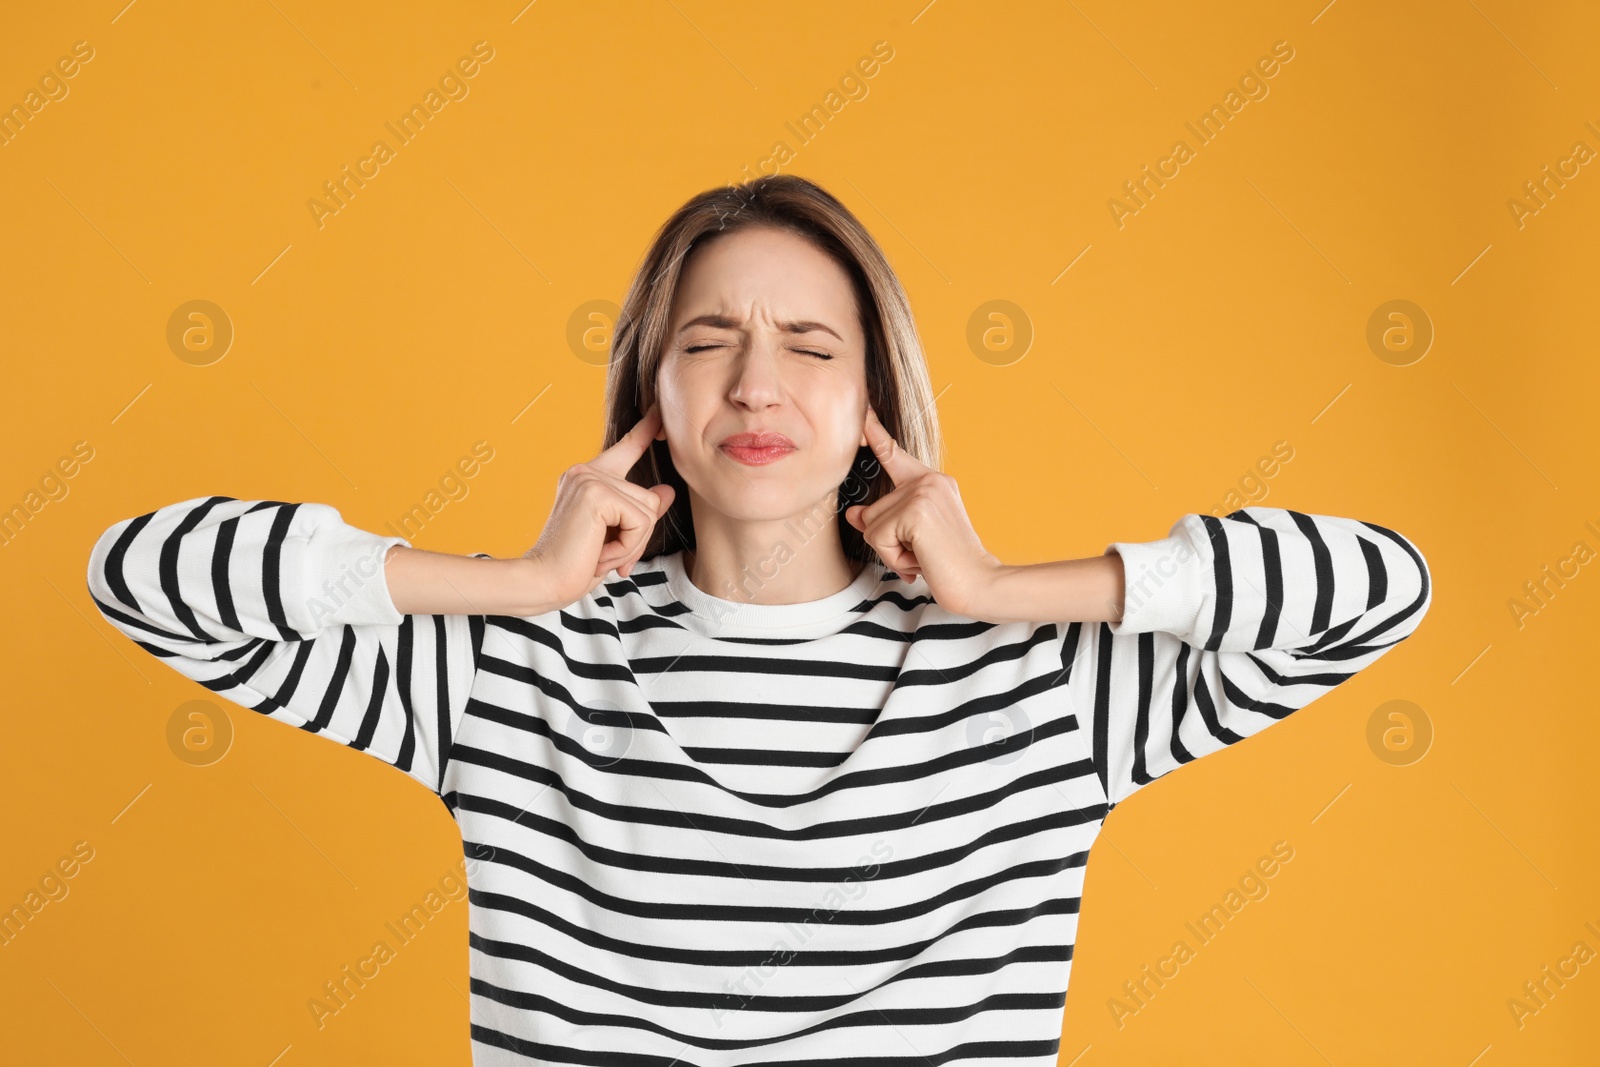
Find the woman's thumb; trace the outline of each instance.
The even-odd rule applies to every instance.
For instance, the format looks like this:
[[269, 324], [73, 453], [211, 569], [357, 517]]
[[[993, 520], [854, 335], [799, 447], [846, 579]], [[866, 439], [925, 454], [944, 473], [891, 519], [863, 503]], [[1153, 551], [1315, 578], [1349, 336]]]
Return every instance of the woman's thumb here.
[[664, 483], [651, 487], [651, 491], [660, 498], [661, 504], [658, 510], [658, 515], [664, 516], [675, 499], [675, 488], [670, 485]]

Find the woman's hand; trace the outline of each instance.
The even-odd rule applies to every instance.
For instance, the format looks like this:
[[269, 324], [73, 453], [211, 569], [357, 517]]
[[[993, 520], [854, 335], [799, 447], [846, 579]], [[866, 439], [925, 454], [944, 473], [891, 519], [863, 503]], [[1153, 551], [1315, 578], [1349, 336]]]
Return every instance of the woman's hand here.
[[664, 515], [675, 497], [675, 489], [663, 483], [647, 489], [627, 480], [627, 474], [656, 439], [663, 436], [659, 401], [624, 435], [592, 460], [569, 467], [560, 478], [552, 511], [535, 545], [523, 556], [540, 564], [540, 589], [565, 607], [598, 588], [612, 569], [626, 577], [645, 550], [656, 522]]
[[868, 445], [893, 482], [894, 490], [870, 505], [851, 505], [844, 516], [891, 569], [911, 579], [922, 576], [937, 603], [952, 612], [978, 618], [970, 613], [991, 599], [986, 595], [1005, 566], [983, 547], [964, 510], [955, 479], [924, 464], [905, 452], [887, 431], [869, 405], [864, 427]]

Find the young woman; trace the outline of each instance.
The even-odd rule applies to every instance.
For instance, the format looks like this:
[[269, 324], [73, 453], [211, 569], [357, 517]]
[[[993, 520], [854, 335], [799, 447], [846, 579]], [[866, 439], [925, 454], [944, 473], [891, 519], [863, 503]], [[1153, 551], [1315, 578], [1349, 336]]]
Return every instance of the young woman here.
[[386, 761], [440, 795], [459, 824], [470, 860], [471, 1033], [475, 1064], [1011, 1063], [1041, 1067], [1056, 1063], [1087, 853], [1108, 811], [1153, 779], [1266, 728], [1370, 664], [1417, 627], [1432, 599], [1427, 565], [1409, 539], [1374, 523], [1264, 507], [1180, 517], [1164, 540], [1111, 543], [1099, 558], [1009, 566], [985, 550], [946, 474], [928, 374], [905, 292], [873, 239], [839, 201], [805, 179], [780, 175], [696, 195], [664, 224], [627, 292], [607, 374], [605, 450], [565, 471], [539, 541], [519, 559], [441, 554], [349, 526], [330, 505], [198, 497], [114, 524], [93, 548], [87, 583], [104, 617], [150, 652], [222, 697]]

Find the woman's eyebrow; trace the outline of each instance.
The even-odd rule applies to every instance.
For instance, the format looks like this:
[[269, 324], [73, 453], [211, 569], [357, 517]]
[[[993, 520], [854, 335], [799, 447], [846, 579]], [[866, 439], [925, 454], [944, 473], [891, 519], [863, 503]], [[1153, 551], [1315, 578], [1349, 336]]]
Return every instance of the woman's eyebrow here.
[[[702, 325], [725, 329], [735, 329], [741, 325], [741, 321], [719, 313], [707, 313], [686, 322], [676, 333], [680, 334], [695, 326]], [[824, 323], [808, 320], [779, 322], [778, 326], [785, 332], [799, 334], [814, 332], [826, 332], [842, 342], [843, 338], [834, 330]]]

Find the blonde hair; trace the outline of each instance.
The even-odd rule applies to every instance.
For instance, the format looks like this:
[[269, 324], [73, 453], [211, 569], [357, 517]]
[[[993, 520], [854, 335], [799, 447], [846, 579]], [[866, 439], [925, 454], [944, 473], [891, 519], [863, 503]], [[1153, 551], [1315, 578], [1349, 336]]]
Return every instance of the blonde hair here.
[[[838, 263], [851, 279], [866, 342], [865, 364], [868, 398], [883, 425], [905, 451], [932, 468], [943, 470], [943, 446], [925, 357], [904, 289], [876, 241], [842, 203], [815, 183], [794, 175], [772, 175], [703, 191], [684, 203], [659, 229], [628, 288], [612, 338], [604, 399], [606, 422], [603, 449], [615, 444], [657, 399], [656, 384], [673, 302], [688, 254], [696, 247], [753, 225], [778, 228], [804, 238]], [[629, 480], [645, 487], [666, 482], [676, 489], [675, 501], [657, 524], [641, 560], [695, 546], [688, 489], [675, 468], [665, 441], [657, 440], [628, 474]], [[861, 447], [840, 492], [836, 519], [847, 559], [869, 562], [878, 556], [842, 515], [850, 504], [869, 504], [890, 492], [894, 485], [869, 448]]]

